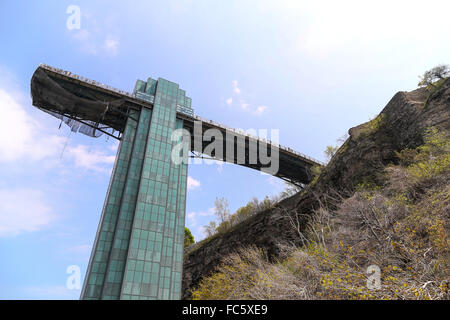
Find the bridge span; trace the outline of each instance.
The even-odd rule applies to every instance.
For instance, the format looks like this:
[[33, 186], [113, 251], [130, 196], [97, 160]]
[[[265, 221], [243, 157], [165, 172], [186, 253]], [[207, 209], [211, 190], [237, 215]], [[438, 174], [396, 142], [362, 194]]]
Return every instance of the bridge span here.
[[[34, 73], [31, 82], [31, 89], [33, 101], [33, 105], [47, 112], [51, 112], [55, 115], [74, 120], [73, 124], [79, 123], [91, 128], [93, 130], [84, 130], [93, 135], [106, 134], [120, 140], [124, 131], [127, 119], [132, 109], [139, 110], [143, 108], [153, 108], [154, 102], [154, 95], [146, 94], [142, 92], [130, 93], [112, 87], [42, 63]], [[260, 144], [279, 153], [279, 169], [274, 175], [294, 184], [301, 185], [309, 183], [312, 179], [311, 167], [325, 164], [290, 148], [260, 137], [224, 125], [212, 120], [205, 119], [190, 112], [186, 112], [183, 108], [177, 108], [176, 118], [183, 119], [183, 127], [191, 133], [192, 140], [191, 144], [192, 150], [198, 155], [205, 155], [212, 158], [241, 165], [258, 170], [265, 167], [258, 158], [256, 163], [252, 163], [249, 158], [249, 148], [252, 143]], [[203, 145], [194, 144], [194, 125], [196, 121], [200, 122], [203, 135], [207, 129], [218, 129], [226, 138], [226, 133], [232, 133], [235, 140], [233, 144], [237, 155], [237, 150], [242, 147], [246, 149], [244, 162], [236, 157], [229, 159], [219, 159], [213, 154], [204, 154], [205, 149], [209, 142], [203, 141]], [[226, 155], [227, 144], [225, 139], [223, 149]]]

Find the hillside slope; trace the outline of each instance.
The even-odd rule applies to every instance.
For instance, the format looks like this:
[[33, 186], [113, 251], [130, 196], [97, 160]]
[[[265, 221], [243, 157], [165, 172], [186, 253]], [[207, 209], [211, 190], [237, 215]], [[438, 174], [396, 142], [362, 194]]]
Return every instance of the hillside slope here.
[[[406, 161], [405, 152], [398, 154], [403, 150], [415, 150], [427, 141], [427, 133], [431, 127], [444, 134], [443, 140], [448, 142], [450, 127], [450, 81], [448, 77], [432, 95], [424, 88], [408, 92], [398, 92], [375, 119], [349, 130], [349, 137], [317, 178], [302, 192], [280, 202], [273, 208], [260, 213], [241, 223], [224, 234], [218, 234], [202, 242], [186, 253], [184, 261], [183, 290], [185, 300], [191, 296], [191, 290], [195, 288], [225, 260], [235, 263], [242, 262], [239, 257], [232, 254], [252, 245], [263, 250], [247, 251], [246, 265], [254, 258], [268, 257], [269, 263], [284, 259], [284, 264], [294, 261], [298, 263], [313, 263], [326, 246], [338, 246], [329, 234], [337, 233], [352, 246], [358, 244], [360, 249], [376, 248], [380, 249], [381, 239], [377, 240], [380, 244], [374, 244], [362, 238], [357, 240], [351, 235], [345, 234], [350, 230], [354, 234], [367, 232], [364, 228], [342, 231], [337, 220], [333, 220], [339, 232], [330, 229], [326, 237], [322, 233], [323, 249], [312, 244], [322, 241], [313, 237], [317, 236], [311, 233], [311, 225], [321, 226], [323, 232], [323, 221], [317, 221], [318, 213], [326, 211], [328, 224], [331, 217], [340, 214], [348, 219], [340, 221], [341, 225], [354, 223], [352, 214], [356, 209], [350, 205], [367, 206], [377, 199], [383, 199], [384, 203], [391, 201], [390, 194], [403, 194], [404, 185], [393, 191], [393, 178], [386, 168], [392, 165], [395, 172], [407, 172], [398, 165]], [[411, 189], [418, 193], [425, 193], [434, 188], [445, 192], [433, 201], [441, 203], [448, 197], [448, 181], [437, 178], [449, 173], [440, 171], [433, 177], [433, 183], [424, 184], [422, 180]], [[396, 210], [407, 211], [421, 210], [419, 204], [424, 199], [415, 195], [409, 202], [401, 204]], [[308, 247], [308, 252], [296, 253], [285, 249], [294, 245]], [[387, 259], [388, 253], [382, 259], [378, 253], [372, 258], [381, 264], [401, 261]], [[313, 294], [296, 296], [294, 293], [291, 298], [316, 298], [319, 291], [324, 290], [315, 288]], [[437, 217], [441, 219], [449, 204], [443, 202], [444, 210], [440, 207]], [[221, 296], [203, 295], [197, 293], [197, 298], [221, 298]], [[448, 217], [444, 217], [444, 230], [445, 236], [448, 229]], [[361, 265], [369, 263], [370, 258], [356, 260]], [[347, 263], [345, 267], [339, 263], [339, 268], [357, 268]], [[383, 211], [376, 203], [369, 208]], [[447, 241], [444, 245], [443, 254], [447, 254]], [[267, 267], [266, 271], [272, 275], [273, 269]], [[326, 257], [320, 256], [320, 261], [328, 261]], [[328, 265], [322, 267], [326, 270], [334, 268]], [[316, 277], [323, 280], [324, 272]], [[375, 230], [375, 239], [381, 231]], [[402, 183], [407, 183], [411, 178], [406, 178]], [[261, 295], [262, 299], [273, 297]], [[386, 237], [395, 237], [395, 232]], [[388, 228], [394, 228], [391, 221]], [[259, 298], [258, 295], [245, 298]], [[203, 287], [207, 287], [208, 283], [203, 282]], [[395, 219], [403, 219], [406, 214]], [[361, 247], [361, 242], [365, 242], [365, 247]], [[392, 211], [390, 206], [385, 212]], [[265, 269], [262, 265], [257, 270]], [[296, 283], [294, 279], [288, 283]]]

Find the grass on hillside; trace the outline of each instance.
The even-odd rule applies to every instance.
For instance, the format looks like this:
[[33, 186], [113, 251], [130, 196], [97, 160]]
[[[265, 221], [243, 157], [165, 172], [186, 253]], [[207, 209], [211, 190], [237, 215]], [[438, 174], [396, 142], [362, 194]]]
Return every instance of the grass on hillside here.
[[[198, 287], [192, 291], [192, 299], [431, 299], [449, 299], [448, 291], [450, 254], [449, 227], [450, 197], [450, 140], [445, 133], [430, 128], [425, 137], [425, 144], [415, 149], [406, 149], [398, 153], [399, 164], [385, 167], [386, 183], [382, 185], [359, 185], [351, 197], [343, 199], [336, 210], [321, 208], [315, 212], [302, 235], [304, 246], [296, 248], [287, 248], [287, 259], [274, 263], [269, 262], [264, 251], [253, 247], [244, 248], [240, 252], [231, 255], [208, 277], [203, 278]], [[372, 287], [377, 284], [373, 273], [378, 267], [380, 271], [380, 286], [377, 290]]]

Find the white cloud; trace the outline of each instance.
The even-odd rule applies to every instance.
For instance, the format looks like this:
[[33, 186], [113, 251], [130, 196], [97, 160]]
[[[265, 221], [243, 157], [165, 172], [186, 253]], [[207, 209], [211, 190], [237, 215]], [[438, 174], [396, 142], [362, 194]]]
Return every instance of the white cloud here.
[[233, 80], [232, 82], [233, 90], [236, 94], [240, 94], [241, 92], [240, 88], [238, 86], [238, 82], [237, 80]]
[[99, 31], [93, 33], [85, 29], [81, 29], [74, 32], [73, 37], [78, 44], [81, 51], [94, 55], [98, 55], [107, 54], [110, 56], [116, 56], [119, 52], [120, 41], [117, 36], [108, 34], [105, 38]]
[[0, 120], [0, 161], [4, 162], [13, 161], [25, 158], [31, 160], [40, 160], [47, 157], [56, 155], [62, 147], [64, 142], [64, 138], [54, 135], [43, 135], [39, 133], [40, 125], [28, 115], [24, 108], [19, 103], [17, 97], [14, 97], [5, 90], [0, 88], [0, 109], [2, 113]]
[[[255, 115], [260, 115], [264, 113], [268, 108], [267, 106], [263, 105], [258, 106], [256, 109], [250, 105], [251, 104], [241, 98], [238, 98], [239, 102], [238, 106], [243, 110], [247, 111]], [[233, 79], [232, 83], [232, 87], [234, 94], [241, 95], [241, 89], [239, 88], [238, 81]], [[226, 100], [226, 105], [231, 106], [233, 102], [233, 98], [231, 97]]]
[[[19, 102], [19, 98], [10, 94], [5, 90], [0, 87], [0, 109], [2, 113], [0, 120], [0, 162], [11, 163], [19, 160], [30, 161], [55, 160], [59, 158], [66, 142], [64, 137], [47, 133], [43, 125], [39, 123], [30, 116]], [[74, 163], [76, 168], [84, 168], [89, 170], [107, 172], [115, 160], [115, 155], [110, 155], [98, 150], [89, 151], [88, 147], [84, 145], [78, 145], [75, 147], [68, 147], [65, 152]], [[118, 148], [116, 144], [110, 148]], [[46, 165], [50, 164], [46, 161]]]
[[86, 13], [82, 17], [81, 29], [68, 30], [70, 31], [72, 37], [78, 45], [78, 48], [83, 52], [94, 55], [105, 55], [114, 56], [119, 53], [120, 40], [116, 32], [112, 31], [113, 27], [108, 19], [106, 19], [101, 23]]
[[0, 189], [0, 237], [14, 236], [26, 232], [37, 231], [53, 222], [56, 218], [56, 216], [52, 211], [51, 207], [46, 202], [44, 195], [41, 191], [29, 189]]
[[450, 26], [448, 15], [449, 8], [448, 1], [437, 1], [432, 4], [421, 1], [394, 1], [382, 0], [371, 3], [367, 3], [356, 0], [343, 0], [345, 1], [313, 2], [296, 2], [298, 6], [294, 10], [302, 13], [309, 22], [306, 33], [298, 36], [297, 43], [298, 49], [305, 50], [314, 55], [327, 55], [338, 49], [346, 50], [352, 52], [357, 48], [378, 46], [374, 50], [380, 50], [380, 43], [388, 45], [394, 41], [394, 45], [400, 39], [402, 43], [409, 42], [419, 43], [423, 41], [431, 43], [443, 35], [435, 30], [448, 30]]
[[91, 34], [87, 29], [79, 29], [81, 30], [71, 31], [72, 33], [73, 31], [73, 39], [74, 39], [78, 42], [79, 48], [82, 51], [93, 55], [97, 55], [98, 53], [98, 47]]
[[213, 206], [211, 209], [210, 207], [207, 211], [191, 212], [187, 214], [188, 221], [189, 227], [194, 227], [196, 226], [198, 221], [197, 220], [198, 217], [206, 217], [213, 216], [215, 212], [215, 208]]
[[200, 187], [200, 181], [197, 180], [189, 176], [188, 175], [187, 182], [187, 186], [188, 190], [192, 190]]
[[90, 170], [102, 172], [107, 172], [115, 160], [115, 155], [108, 155], [103, 152], [98, 150], [94, 150], [90, 151], [88, 147], [84, 145], [77, 145], [76, 147], [72, 147], [68, 149], [68, 153], [73, 159], [75, 166], [79, 168], [84, 168]]
[[249, 107], [249, 104], [244, 102], [241, 102], [241, 108], [245, 110]]
[[260, 115], [265, 112], [268, 108], [267, 106], [263, 105], [262, 106], [258, 106], [255, 111], [254, 113], [257, 115]]
[[119, 50], [119, 40], [111, 37], [110, 35], [106, 40], [105, 38], [104, 46], [105, 50], [112, 55], [117, 55]]

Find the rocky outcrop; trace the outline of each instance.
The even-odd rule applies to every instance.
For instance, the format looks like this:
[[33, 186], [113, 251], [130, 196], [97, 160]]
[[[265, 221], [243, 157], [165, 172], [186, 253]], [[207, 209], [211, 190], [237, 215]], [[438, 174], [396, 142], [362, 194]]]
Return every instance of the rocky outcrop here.
[[328, 201], [333, 205], [333, 193], [342, 196], [350, 193], [358, 183], [372, 183], [379, 184], [383, 182], [383, 168], [390, 163], [397, 163], [396, 152], [406, 148], [415, 148], [423, 143], [423, 135], [426, 127], [435, 126], [450, 132], [450, 79], [446, 79], [432, 95], [424, 88], [408, 92], [399, 92], [395, 94], [377, 118], [349, 130], [349, 137], [330, 162], [322, 171], [318, 179], [300, 193], [282, 201], [273, 208], [259, 213], [223, 234], [219, 234], [193, 247], [185, 253], [183, 280], [183, 298], [189, 298], [191, 289], [197, 285], [203, 276], [207, 275], [230, 253], [246, 246], [253, 245], [266, 249], [271, 258], [279, 257], [281, 245], [288, 243], [298, 243], [299, 239], [286, 216], [290, 214], [300, 217], [300, 227], [304, 226], [307, 217], [316, 209]]

